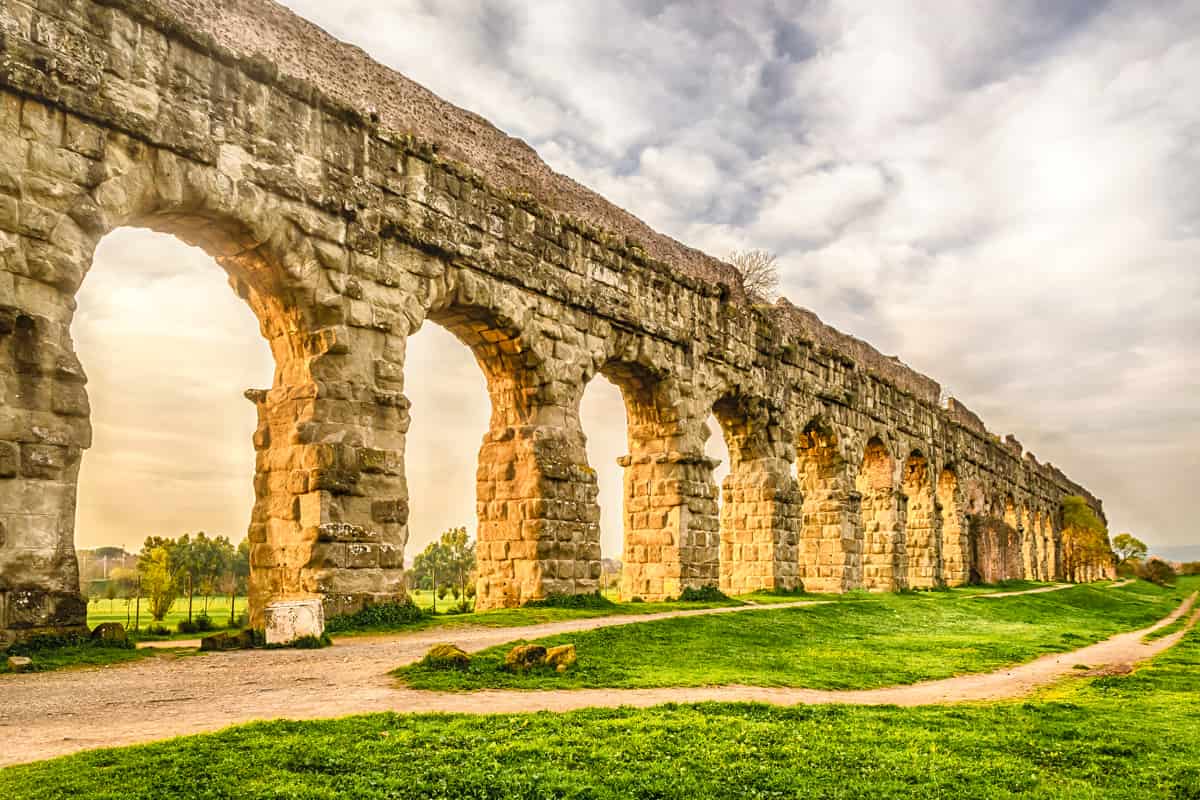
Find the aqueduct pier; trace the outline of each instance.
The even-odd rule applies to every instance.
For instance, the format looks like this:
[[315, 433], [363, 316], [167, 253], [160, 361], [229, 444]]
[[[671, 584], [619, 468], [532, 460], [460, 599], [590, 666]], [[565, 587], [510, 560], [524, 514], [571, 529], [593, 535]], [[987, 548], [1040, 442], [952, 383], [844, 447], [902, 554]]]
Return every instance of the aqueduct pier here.
[[[85, 624], [73, 539], [77, 473], [91, 436], [85, 374], [69, 337], [75, 296], [101, 237], [123, 225], [168, 232], [211, 253], [259, 320], [277, 363], [272, 387], [247, 393], [258, 407], [256, 501], [248, 533], [252, 544], [251, 607], [256, 623], [270, 600], [322, 597], [328, 614], [402, 595], [408, 508], [404, 457], [409, 418], [404, 392], [406, 339], [425, 323], [444, 325], [472, 350], [486, 376], [493, 411], [478, 467], [479, 608], [513, 605], [550, 593], [595, 591], [601, 569], [595, 474], [587, 463], [577, 407], [586, 384], [600, 372], [621, 387], [627, 409], [622, 594], [656, 600], [702, 584], [734, 592], [805, 585], [809, 590], [887, 589], [1061, 574], [1060, 501], [1068, 493], [1101, 503], [1057, 469], [988, 432], [977, 416], [954, 400], [941, 404], [939, 384], [783, 300], [768, 306], [747, 297], [733, 268], [668, 238], [543, 164], [531, 149], [267, 0], [6, 0], [0, 7], [0, 640]], [[714, 411], [731, 453], [731, 472], [718, 493], [704, 446]]]

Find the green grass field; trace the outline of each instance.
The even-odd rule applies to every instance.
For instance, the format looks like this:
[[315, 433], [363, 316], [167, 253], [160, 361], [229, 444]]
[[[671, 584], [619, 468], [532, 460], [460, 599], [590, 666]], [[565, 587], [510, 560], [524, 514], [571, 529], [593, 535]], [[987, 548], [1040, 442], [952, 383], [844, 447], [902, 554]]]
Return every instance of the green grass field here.
[[[128, 627], [133, 634], [134, 604], [130, 603], [127, 611], [125, 600], [101, 600], [88, 604], [88, 627], [108, 622], [117, 622]], [[155, 623], [150, 614], [148, 601], [141, 601], [140, 628], [136, 638], [154, 638], [145, 636], [146, 629], [154, 624], [160, 624], [170, 629], [174, 638], [195, 638], [199, 634], [181, 635], [176, 633], [178, 624], [187, 619], [187, 601], [185, 597], [176, 600], [162, 623]], [[214, 630], [227, 629], [230, 616], [230, 600], [228, 596], [220, 597], [209, 597], [208, 614], [214, 625]], [[204, 612], [204, 597], [198, 596], [193, 599], [193, 618]], [[236, 597], [235, 601], [236, 613], [240, 615], [247, 612], [247, 601], [245, 597]]]
[[499, 669], [511, 643], [481, 651], [466, 671], [436, 669], [418, 664], [398, 669], [396, 675], [413, 688], [438, 690], [693, 686], [740, 684], [837, 689], [872, 688], [986, 671], [1046, 654], [1077, 649], [1121, 631], [1143, 627], [1165, 616], [1200, 581], [1184, 578], [1177, 589], [1164, 589], [1144, 582], [1117, 589], [1082, 585], [1056, 592], [994, 599], [979, 599], [958, 591], [912, 594], [856, 595], [829, 605], [673, 619], [537, 639], [545, 645], [574, 643], [580, 662], [565, 674], [546, 671], [513, 674]]
[[1097, 799], [1200, 798], [1200, 629], [1153, 663], [1125, 676], [1070, 681], [1025, 701], [916, 708], [827, 706], [784, 709], [750, 705], [707, 705], [494, 716], [380, 714], [329, 721], [261, 723], [147, 746], [89, 753], [0, 771], [0, 796], [14, 800], [206, 798], [287, 799], [510, 798], [846, 798]]

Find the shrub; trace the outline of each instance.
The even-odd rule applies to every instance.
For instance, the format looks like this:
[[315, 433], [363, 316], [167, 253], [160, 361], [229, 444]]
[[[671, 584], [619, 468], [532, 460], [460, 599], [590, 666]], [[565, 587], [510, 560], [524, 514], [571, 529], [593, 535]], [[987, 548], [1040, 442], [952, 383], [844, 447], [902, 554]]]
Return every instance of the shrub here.
[[166, 626], [159, 624], [152, 624], [147, 629], [146, 634], [153, 636], [161, 636], [165, 637], [170, 635], [170, 631]]
[[603, 596], [598, 591], [590, 594], [574, 594], [550, 593], [544, 598], [529, 601], [524, 604], [528, 608], [557, 608], [580, 609], [602, 609], [615, 607], [614, 603]]
[[289, 646], [295, 649], [320, 649], [331, 646], [333, 643], [328, 634], [324, 633], [319, 637], [309, 635], [301, 637], [292, 642]]
[[199, 632], [199, 629], [195, 621], [183, 620], [177, 624], [177, 632], [181, 634], [194, 634]]
[[731, 599], [712, 584], [700, 587], [685, 587], [678, 598], [678, 602], [717, 602]]
[[471, 658], [465, 651], [453, 644], [444, 643], [435, 645], [429, 650], [420, 663], [430, 669], [447, 670], [453, 669], [458, 670], [466, 669], [469, 665]]
[[1172, 566], [1163, 560], [1156, 558], [1152, 558], [1147, 561], [1139, 563], [1137, 571], [1137, 576], [1158, 585], [1163, 586], [1174, 583], [1177, 576]]
[[201, 614], [194, 619], [194, 622], [197, 632], [205, 632], [212, 631], [215, 627], [211, 618], [204, 614]]
[[66, 635], [38, 635], [11, 645], [5, 652], [5, 656], [15, 656], [32, 657], [39, 653], [73, 648], [88, 649], [123, 650], [133, 649], [137, 646], [129, 640], [120, 641], [99, 639], [93, 640], [86, 636]]
[[331, 633], [370, 629], [405, 627], [421, 620], [427, 616], [410, 598], [400, 602], [393, 602], [367, 606], [352, 614], [333, 616], [326, 621], [326, 630]]

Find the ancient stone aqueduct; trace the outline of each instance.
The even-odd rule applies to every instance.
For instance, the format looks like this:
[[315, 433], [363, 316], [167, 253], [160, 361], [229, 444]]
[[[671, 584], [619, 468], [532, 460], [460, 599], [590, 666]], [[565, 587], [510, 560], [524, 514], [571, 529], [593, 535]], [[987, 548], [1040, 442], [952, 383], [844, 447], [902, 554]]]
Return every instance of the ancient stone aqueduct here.
[[[437, 97], [267, 0], [4, 0], [0, 16], [0, 640], [84, 623], [73, 538], [77, 473], [91, 437], [85, 375], [69, 336], [76, 295], [100, 238], [122, 225], [168, 232], [211, 253], [258, 317], [277, 364], [273, 387], [246, 394], [258, 407], [256, 501], [251, 525], [253, 618], [273, 599], [323, 597], [327, 615], [402, 594], [408, 510], [404, 455], [409, 416], [404, 390], [405, 339], [425, 323], [441, 324], [472, 349], [486, 377], [493, 408], [478, 467], [479, 608], [513, 605], [553, 592], [593, 592], [601, 574], [596, 479], [586, 459], [577, 406], [586, 385], [600, 372], [621, 387], [627, 407], [622, 594], [657, 600], [703, 584], [739, 593], [763, 587], [884, 590], [1023, 576], [1048, 579], [1060, 575], [1059, 507], [1066, 493], [1100, 502], [1010, 437], [1001, 441], [959, 402], [940, 402], [940, 385], [785, 301], [765, 306], [746, 296], [734, 269], [668, 238], [543, 164], [529, 147]], [[720, 512], [705, 443], [714, 411], [732, 455]]]

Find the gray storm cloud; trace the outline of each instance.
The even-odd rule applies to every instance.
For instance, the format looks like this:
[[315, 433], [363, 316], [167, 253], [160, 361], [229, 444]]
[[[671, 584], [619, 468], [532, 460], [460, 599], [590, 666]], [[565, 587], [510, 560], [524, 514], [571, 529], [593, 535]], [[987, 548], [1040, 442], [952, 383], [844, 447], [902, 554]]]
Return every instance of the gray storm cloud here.
[[[1200, 166], [1200, 9], [1195, 3], [623, 2], [613, 3], [287, 0], [295, 11], [534, 146], [547, 161], [677, 238], [719, 255], [734, 247], [766, 247], [779, 252], [786, 295], [930, 374], [981, 414], [996, 433], [1013, 432], [1041, 458], [1059, 464], [1105, 498], [1113, 530], [1130, 529], [1162, 547], [1198, 541], [1188, 496], [1200, 479]], [[269, 380], [270, 364], [249, 312], [232, 297], [212, 262], [143, 232], [111, 236], [85, 286], [75, 331], [92, 381], [97, 437], [83, 469], [79, 540], [137, 542], [144, 534], [207, 528], [240, 536], [248, 514], [253, 410], [239, 392]], [[472, 523], [474, 458], [488, 418], [482, 379], [465, 348], [432, 328], [414, 339], [407, 388], [415, 407], [408, 466], [413, 489], [413, 542], [418, 548], [444, 526]], [[620, 552], [620, 475], [612, 460], [624, 450], [623, 409], [612, 387], [590, 387], [582, 407], [593, 465], [600, 469], [605, 556]]]

